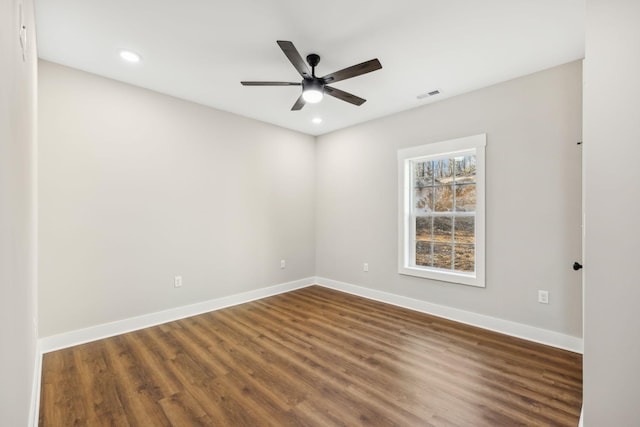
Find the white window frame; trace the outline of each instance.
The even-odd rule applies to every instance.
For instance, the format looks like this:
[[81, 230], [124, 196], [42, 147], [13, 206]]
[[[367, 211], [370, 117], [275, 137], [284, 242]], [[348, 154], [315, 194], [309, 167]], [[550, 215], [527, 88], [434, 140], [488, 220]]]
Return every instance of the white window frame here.
[[[480, 134], [471, 136], [413, 147], [398, 150], [398, 270], [400, 274], [479, 287], [485, 287], [485, 158], [486, 134]], [[438, 269], [431, 267], [415, 266], [415, 227], [414, 215], [412, 203], [412, 162], [421, 159], [435, 159], [450, 156], [470, 155], [476, 155], [476, 199], [475, 222], [475, 271], [471, 273]]]

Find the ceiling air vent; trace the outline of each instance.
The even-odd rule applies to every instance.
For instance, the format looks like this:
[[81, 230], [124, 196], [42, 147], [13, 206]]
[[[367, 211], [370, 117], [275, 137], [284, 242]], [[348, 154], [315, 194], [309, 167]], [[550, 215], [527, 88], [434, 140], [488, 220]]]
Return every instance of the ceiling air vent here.
[[440, 91], [438, 90], [434, 90], [429, 92], [421, 94], [417, 96], [417, 99], [422, 99], [440, 94]]

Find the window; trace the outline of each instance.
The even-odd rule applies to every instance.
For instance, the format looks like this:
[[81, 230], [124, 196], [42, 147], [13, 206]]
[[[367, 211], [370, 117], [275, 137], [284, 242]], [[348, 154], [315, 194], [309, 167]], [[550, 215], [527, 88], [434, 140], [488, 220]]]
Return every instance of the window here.
[[472, 136], [398, 150], [399, 212], [399, 273], [426, 278], [481, 287], [485, 287], [484, 274], [484, 153], [486, 142], [486, 134]]

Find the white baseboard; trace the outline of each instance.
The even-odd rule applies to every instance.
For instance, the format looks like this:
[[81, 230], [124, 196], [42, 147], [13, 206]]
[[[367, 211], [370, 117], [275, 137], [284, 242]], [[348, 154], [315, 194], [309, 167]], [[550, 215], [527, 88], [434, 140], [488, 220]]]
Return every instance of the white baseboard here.
[[34, 375], [32, 383], [31, 397], [29, 417], [29, 427], [37, 427], [39, 424], [39, 410], [41, 386], [42, 370], [42, 352], [40, 342], [36, 342], [36, 355], [34, 367]]
[[301, 288], [314, 284], [314, 278], [312, 277], [241, 293], [162, 311], [95, 326], [51, 336], [41, 338], [39, 341], [41, 354], [129, 332], [212, 311], [236, 305]]
[[583, 427], [584, 425], [583, 417], [584, 409], [584, 405], [581, 409], [581, 411], [579, 421], [578, 427]]
[[113, 336], [188, 317], [236, 305], [309, 286], [314, 284], [425, 313], [539, 343], [579, 353], [583, 353], [583, 340], [577, 337], [502, 319], [398, 295], [321, 277], [311, 277], [290, 282], [189, 305], [100, 325], [42, 338], [39, 341], [40, 354]]
[[578, 353], [583, 354], [583, 340], [580, 338], [515, 322], [454, 308], [381, 291], [320, 277], [316, 277], [315, 283], [322, 286], [402, 307], [489, 330]]

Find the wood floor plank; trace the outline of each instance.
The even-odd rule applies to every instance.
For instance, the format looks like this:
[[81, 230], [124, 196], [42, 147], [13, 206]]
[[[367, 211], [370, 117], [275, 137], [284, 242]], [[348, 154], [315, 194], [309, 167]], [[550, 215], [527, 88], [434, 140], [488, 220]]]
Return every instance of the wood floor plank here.
[[83, 394], [87, 416], [87, 425], [106, 426], [112, 425], [129, 426], [118, 392], [116, 380], [108, 364], [103, 342], [93, 342], [75, 348], [73, 353], [78, 371], [78, 377], [81, 383], [81, 391], [91, 391]]
[[48, 402], [40, 407], [40, 423], [45, 425], [68, 426], [85, 426], [89, 418], [86, 412], [83, 395], [84, 391], [81, 386], [74, 360], [73, 351], [56, 352], [43, 355], [43, 376], [41, 394], [41, 402]]
[[39, 426], [351, 426], [360, 425], [383, 426], [574, 426], [578, 423], [582, 390], [582, 356], [318, 286], [314, 286], [44, 355]]
[[188, 392], [183, 391], [162, 399], [158, 401], [158, 403], [173, 426], [195, 426], [212, 427], [216, 425], [213, 422], [194, 398]]
[[141, 426], [152, 425], [160, 427], [172, 426], [156, 402], [164, 397], [156, 384], [150, 382], [144, 366], [138, 365], [129, 352], [128, 346], [122, 336], [112, 337], [104, 340], [111, 367], [118, 380], [116, 386], [120, 401], [131, 426]]

